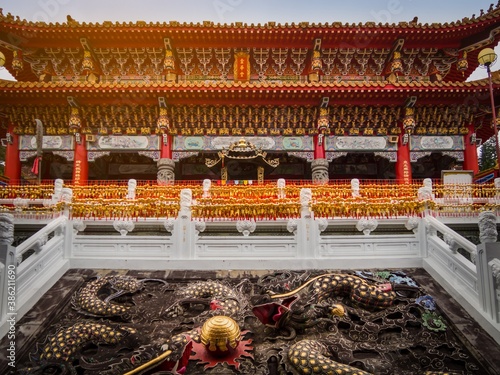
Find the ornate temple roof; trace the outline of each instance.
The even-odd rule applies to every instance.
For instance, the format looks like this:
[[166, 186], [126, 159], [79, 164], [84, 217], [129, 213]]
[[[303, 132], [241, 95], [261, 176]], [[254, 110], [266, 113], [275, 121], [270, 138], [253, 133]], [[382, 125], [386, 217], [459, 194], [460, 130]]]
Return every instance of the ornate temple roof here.
[[[205, 83], [201, 82], [105, 82], [99, 83], [64, 81], [40, 82], [20, 82], [0, 80], [0, 98], [4, 104], [33, 104], [34, 99], [39, 103], [66, 103], [68, 95], [84, 99], [86, 103], [102, 103], [101, 95], [110, 98], [123, 98], [129, 95], [138, 103], [156, 104], [158, 96], [165, 96], [170, 104], [202, 103], [215, 104], [222, 100], [226, 103], [256, 103], [265, 100], [268, 105], [276, 101], [282, 104], [299, 102], [316, 106], [323, 96], [327, 95], [337, 104], [395, 104], [394, 99], [406, 100], [407, 96], [419, 94], [419, 104], [429, 104], [437, 101], [441, 103], [467, 97], [476, 92], [487, 92], [489, 88], [487, 80], [468, 82], [433, 82], [429, 81], [417, 82], [396, 82], [378, 81], [364, 82], [360, 81], [322, 82], [238, 82], [226, 81]], [[500, 86], [500, 78], [497, 74], [493, 81], [495, 87]]]
[[[500, 8], [497, 4], [479, 15], [448, 23], [421, 24], [416, 18], [408, 22], [343, 24], [339, 22], [320, 24], [305, 22], [286, 24], [249, 24], [243, 23], [219, 24], [207, 21], [201, 23], [161, 22], [119, 22], [85, 23], [68, 16], [65, 23], [32, 22], [0, 12], [0, 50], [7, 57], [6, 67], [19, 81], [0, 81], [0, 114], [18, 125], [17, 132], [31, 134], [33, 118], [41, 118], [55, 134], [68, 133], [69, 97], [76, 102], [85, 121], [92, 125], [86, 130], [93, 133], [106, 126], [126, 134], [155, 132], [159, 97], [167, 102], [172, 134], [219, 134], [239, 135], [248, 130], [257, 134], [277, 125], [283, 135], [313, 134], [317, 130], [315, 109], [326, 96], [329, 100], [331, 131], [342, 128], [355, 134], [384, 134], [398, 131], [397, 123], [402, 117], [401, 109], [409, 98], [417, 98], [416, 113], [435, 134], [463, 134], [466, 125], [474, 121], [481, 132], [492, 132], [486, 125], [489, 86], [487, 80], [466, 82], [467, 77], [478, 67], [477, 54], [483, 47], [495, 47], [500, 40]], [[237, 77], [236, 66], [244, 67], [244, 80]], [[493, 80], [496, 91], [500, 86], [500, 78], [496, 75]], [[339, 113], [344, 110], [350, 114], [343, 118]]]
[[[178, 74], [184, 75], [210, 73], [214, 70], [206, 59], [224, 61], [224, 49], [241, 50], [250, 50], [252, 57], [266, 49], [283, 50], [277, 58], [272, 53], [265, 56], [285, 69], [292, 71], [282, 73], [301, 75], [309, 65], [316, 39], [321, 40], [321, 51], [331, 75], [360, 75], [368, 70], [369, 75], [381, 75], [394, 51], [400, 51], [403, 63], [408, 69], [405, 74], [414, 74], [410, 70], [417, 67], [425, 77], [427, 68], [435, 69], [446, 81], [464, 81], [477, 67], [477, 52], [485, 46], [495, 46], [500, 38], [500, 8], [492, 6], [485, 12], [452, 22], [425, 24], [419, 23], [417, 18], [408, 22], [390, 23], [379, 23], [371, 22], [352, 24], [337, 22], [318, 24], [306, 22], [281, 24], [273, 22], [262, 24], [249, 24], [240, 22], [223, 24], [206, 21], [201, 23], [161, 22], [112, 22], [92, 23], [80, 22], [69, 15], [64, 23], [33, 22], [0, 13], [0, 48], [11, 61], [13, 51], [21, 51], [26, 64], [16, 72], [10, 65], [6, 67], [21, 80], [37, 80], [43, 72], [58, 76], [73, 73], [78, 69], [64, 69], [56, 63], [60, 60], [73, 61], [73, 65], [83, 58], [84, 50], [89, 50], [101, 74], [111, 73], [112, 67], [107, 64], [110, 58], [118, 61], [118, 65], [123, 68], [126, 60], [133, 61], [139, 72], [148, 70], [143, 60], [151, 62], [151, 72], [158, 68], [156, 60], [162, 60], [166, 49], [172, 48]], [[455, 63], [462, 58], [464, 51], [468, 54], [468, 66], [462, 71], [457, 70]], [[296, 66], [279, 62], [286, 50], [287, 60], [293, 60]]]

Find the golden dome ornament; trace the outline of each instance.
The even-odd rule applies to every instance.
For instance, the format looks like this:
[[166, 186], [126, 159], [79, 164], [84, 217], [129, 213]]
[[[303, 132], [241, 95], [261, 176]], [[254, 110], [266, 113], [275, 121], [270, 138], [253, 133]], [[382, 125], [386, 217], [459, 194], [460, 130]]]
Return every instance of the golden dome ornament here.
[[167, 112], [167, 108], [161, 107], [160, 106], [160, 111], [159, 116], [157, 120], [157, 128], [160, 132], [161, 133], [166, 134], [170, 126], [170, 123]]
[[233, 352], [237, 347], [241, 339], [241, 334], [239, 325], [232, 318], [225, 316], [214, 316], [206, 321], [201, 328], [201, 342], [209, 353], [214, 356], [224, 356]]
[[416, 121], [414, 115], [414, 108], [410, 107], [406, 107], [408, 108], [405, 108], [405, 116], [403, 120], [403, 127], [406, 133], [407, 133], [411, 134], [413, 131], [416, 125]]
[[173, 53], [170, 49], [166, 49], [165, 54], [163, 65], [165, 71], [170, 72], [175, 70], [175, 62], [174, 58]]
[[83, 72], [85, 75], [89, 75], [94, 69], [94, 64], [92, 59], [91, 52], [88, 50], [84, 50], [84, 54], [82, 62], [82, 68]]
[[467, 52], [465, 51], [463, 51], [462, 56], [458, 59], [457, 64], [457, 70], [463, 73], [461, 74], [464, 75], [464, 73], [468, 68]]
[[313, 54], [311, 61], [311, 67], [313, 71], [318, 71], [322, 69], [322, 65], [321, 54], [319, 50], [315, 50], [314, 49]]
[[74, 134], [78, 132], [79, 132], [80, 129], [82, 124], [82, 120], [80, 116], [79, 109], [76, 107], [71, 107], [71, 111], [69, 119], [69, 129], [70, 133]]
[[24, 66], [24, 64], [22, 56], [22, 51], [20, 50], [14, 50], [13, 53], [12, 68], [14, 71], [16, 76], [23, 68]]
[[393, 58], [391, 64], [391, 72], [395, 73], [397, 72], [401, 72], [403, 71], [403, 67], [401, 59], [401, 53], [397, 51], [396, 50], [393, 54]]

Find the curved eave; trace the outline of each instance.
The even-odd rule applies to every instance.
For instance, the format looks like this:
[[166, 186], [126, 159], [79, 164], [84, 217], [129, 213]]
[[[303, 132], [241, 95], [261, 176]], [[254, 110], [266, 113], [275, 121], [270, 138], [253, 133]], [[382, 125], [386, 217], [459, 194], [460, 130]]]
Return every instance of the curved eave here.
[[[414, 22], [384, 23], [344, 24], [337, 22], [330, 24], [318, 24], [303, 22], [295, 24], [278, 24], [271, 22], [261, 25], [241, 23], [221, 24], [206, 21], [202, 23], [156, 22], [119, 22], [87, 23], [70, 20], [65, 23], [52, 23], [32, 22], [16, 19], [12, 16], [0, 14], [0, 40], [11, 44], [14, 39], [17, 47], [29, 52], [41, 48], [81, 48], [80, 38], [88, 38], [94, 48], [127, 48], [131, 47], [164, 48], [164, 38], [171, 38], [174, 48], [245, 48], [249, 46], [260, 48], [275, 48], [279, 46], [290, 48], [311, 48], [315, 38], [322, 38], [322, 48], [339, 48], [343, 46], [378, 49], [383, 48], [390, 49], [396, 39], [405, 38], [404, 48], [415, 48], [462, 49], [479, 44], [483, 47], [495, 47], [500, 39], [500, 8], [497, 8], [477, 18], [465, 18], [458, 22], [425, 24]], [[469, 68], [464, 72], [458, 72], [454, 63], [445, 79], [449, 81], [463, 81], [478, 67], [477, 56], [479, 46], [475, 50], [469, 52]], [[29, 66], [26, 62], [24, 68], [17, 78], [21, 81], [33, 81], [37, 79]], [[0, 48], [6, 55], [7, 61], [11, 61], [11, 50]], [[7, 67], [12, 74], [11, 68]]]
[[[329, 97], [334, 104], [378, 105], [403, 103], [410, 96], [417, 96], [419, 104], [442, 104], [472, 101], [487, 94], [489, 89], [488, 82], [484, 80], [473, 82], [388, 84], [383, 82], [363, 83], [337, 83], [333, 84], [313, 83], [284, 83], [280, 84], [244, 83], [182, 84], [173, 83], [151, 84], [136, 83], [129, 84], [109, 83], [99, 84], [19, 82], [0, 81], [0, 100], [4, 105], [57, 104], [67, 103], [67, 96], [72, 96], [82, 103], [99, 104], [123, 101], [124, 105], [132, 102], [140, 104], [157, 104], [157, 97], [165, 97], [168, 104], [198, 104], [237, 103], [284, 104], [305, 104], [318, 105], [323, 97]], [[495, 80], [495, 90], [500, 89], [500, 81]]]
[[0, 21], [11, 27], [32, 31], [39, 29], [52, 29], [78, 30], [84, 28], [108, 30], [114, 28], [118, 28], [127, 30], [161, 28], [166, 28], [219, 29], [231, 28], [240, 29], [247, 29], [247, 28], [268, 30], [273, 29], [316, 28], [320, 29], [337, 28], [353, 29], [362, 27], [367, 28], [376, 28], [385, 27], [403, 29], [410, 29], [414, 28], [425, 29], [448, 29], [458, 27], [477, 26], [478, 23], [488, 22], [494, 20], [500, 16], [500, 8], [498, 7], [478, 17], [469, 18], [465, 17], [461, 20], [451, 22], [424, 24], [416, 22], [380, 23], [371, 22], [361, 23], [343, 23], [339, 22], [327, 23], [311, 23], [307, 22], [289, 23], [282, 24], [271, 21], [263, 24], [249, 24], [241, 22], [227, 23], [222, 24], [209, 21], [205, 21], [200, 23], [171, 21], [167, 22], [147, 22], [143, 21], [127, 22], [117, 22], [107, 21], [92, 23], [94, 22], [80, 22], [68, 15], [68, 21], [63, 23], [56, 22], [56, 23], [35, 22], [14, 18], [11, 14], [4, 15], [0, 13]]
[[322, 24], [303, 22], [288, 24], [279, 24], [271, 22], [264, 24], [248, 24], [239, 22], [228, 24], [219, 24], [207, 21], [202, 23], [158, 22], [116, 22], [90, 23], [71, 21], [64, 23], [55, 23], [29, 22], [25, 20], [16, 20], [12, 17], [0, 16], [0, 33], [18, 35], [22, 37], [19, 42], [19, 47], [41, 47], [49, 43], [57, 42], [62, 47], [71, 47], [72, 43], [78, 45], [80, 36], [95, 38], [92, 43], [97, 43], [101, 40], [118, 44], [125, 43], [132, 46], [138, 43], [150, 42], [144, 46], [161, 46], [163, 37], [172, 37], [175, 41], [175, 47], [198, 46], [202, 47], [213, 42], [232, 42], [236, 48], [239, 42], [257, 42], [274, 44], [277, 42], [282, 43], [292, 37], [298, 47], [311, 47], [312, 39], [320, 37], [324, 40], [322, 44], [324, 48], [329, 48], [329, 43], [334, 43], [340, 35], [346, 44], [363, 43], [365, 39], [376, 42], [379, 37], [392, 43], [402, 36], [411, 39], [409, 47], [414, 48], [420, 41], [425, 42], [437, 38], [443, 42], [457, 44], [464, 39], [478, 34], [498, 25], [500, 18], [500, 7], [477, 18], [465, 18], [458, 22], [423, 24], [417, 22], [381, 23], [370, 22], [354, 24], [337, 22]]

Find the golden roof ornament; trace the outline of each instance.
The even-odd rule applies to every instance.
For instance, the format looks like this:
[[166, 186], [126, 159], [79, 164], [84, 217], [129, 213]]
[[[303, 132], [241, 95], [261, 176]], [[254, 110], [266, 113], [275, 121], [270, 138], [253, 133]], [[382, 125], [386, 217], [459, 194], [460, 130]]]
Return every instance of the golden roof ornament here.
[[319, 50], [315, 50], [314, 49], [313, 54], [311, 61], [311, 66], [312, 70], [317, 71], [318, 71], [322, 69], [322, 65], [321, 54]]
[[457, 64], [457, 70], [462, 72], [462, 75], [464, 75], [464, 73], [468, 68], [467, 52], [465, 51], [464, 50], [462, 56], [458, 59]]
[[14, 50], [13, 53], [12, 68], [14, 71], [16, 76], [23, 68], [24, 66], [24, 63], [22, 57], [22, 52], [19, 50]]
[[391, 64], [391, 72], [395, 73], [398, 72], [402, 72], [403, 68], [403, 67], [401, 59], [401, 53], [397, 51], [396, 50], [393, 54], [393, 58]]
[[77, 133], [81, 127], [82, 123], [82, 121], [79, 113], [79, 109], [75, 107], [72, 107], [69, 119], [69, 129], [70, 133]]
[[238, 147], [241, 148], [245, 149], [249, 147], [249, 145], [247, 141], [243, 138], [241, 138], [238, 143]]
[[175, 63], [173, 53], [170, 49], [166, 49], [165, 54], [164, 61], [163, 65], [165, 70], [168, 72], [173, 71], [175, 68]]
[[169, 119], [167, 113], [167, 108], [161, 107], [160, 108], [160, 112], [159, 116], [157, 120], [157, 127], [162, 133], [166, 133], [170, 125]]
[[403, 120], [403, 128], [405, 129], [406, 133], [411, 133], [415, 127], [416, 123], [416, 121], [414, 115], [414, 108], [410, 107], [406, 107], [408, 108], [405, 108], [405, 116]]
[[329, 112], [328, 108], [320, 108], [319, 113], [318, 121], [317, 125], [319, 130], [322, 131], [324, 131], [329, 128]]
[[91, 56], [91, 52], [87, 50], [84, 50], [84, 54], [82, 62], [82, 69], [84, 74], [87, 75], [94, 70], [94, 64]]

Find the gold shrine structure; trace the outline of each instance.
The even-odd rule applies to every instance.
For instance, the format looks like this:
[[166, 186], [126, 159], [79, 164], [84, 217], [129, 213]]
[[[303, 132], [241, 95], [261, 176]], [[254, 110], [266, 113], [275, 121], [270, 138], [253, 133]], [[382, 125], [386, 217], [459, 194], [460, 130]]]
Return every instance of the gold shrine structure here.
[[[238, 22], [229, 24], [165, 22], [93, 23], [80, 22], [69, 15], [64, 23], [30, 22], [8, 14], [0, 14], [0, 50], [5, 56], [5, 66], [18, 82], [0, 81], [0, 111], [6, 155], [5, 177], [12, 183], [61, 178], [74, 184], [84, 184], [92, 180], [156, 180], [162, 183], [185, 180], [222, 179], [204, 163], [242, 138], [280, 162], [278, 167], [264, 171], [264, 179], [311, 180], [318, 183], [336, 179], [394, 179], [401, 183], [410, 183], [411, 179], [440, 178], [442, 170], [461, 169], [478, 173], [477, 145], [493, 135], [487, 81], [465, 82], [478, 65], [477, 57], [481, 49], [496, 46], [500, 38], [500, 8], [492, 5], [485, 13], [452, 22], [425, 24], [417, 22], [346, 24], [339, 23], [246, 24]], [[257, 167], [235, 158], [225, 165], [228, 180], [257, 180]], [[494, 95], [498, 97], [500, 78], [493, 72]], [[36, 134], [36, 120], [41, 121], [43, 134]]]

